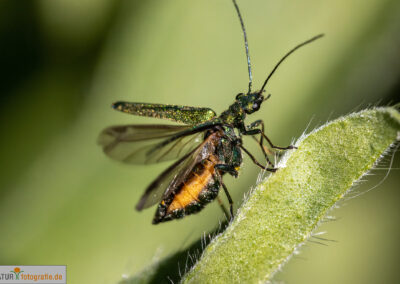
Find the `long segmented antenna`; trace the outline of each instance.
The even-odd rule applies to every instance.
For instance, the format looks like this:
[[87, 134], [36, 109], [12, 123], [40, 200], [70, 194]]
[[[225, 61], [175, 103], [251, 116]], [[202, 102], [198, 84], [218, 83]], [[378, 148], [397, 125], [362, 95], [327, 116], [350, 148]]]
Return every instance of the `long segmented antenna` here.
[[249, 54], [249, 50], [247, 36], [243, 20], [238, 6], [236, 2], [236, 0], [232, 0], [233, 3], [237, 12], [240, 22], [244, 37], [245, 47], [247, 60], [249, 77], [249, 88], [248, 93], [251, 93], [252, 81], [252, 76], [251, 63]]
[[271, 72], [266, 79], [259, 93], [260, 94], [264, 91], [265, 85], [266, 87], [267, 83], [272, 76], [283, 61], [290, 55], [295, 51], [301, 47], [310, 43], [324, 36], [324, 34], [320, 34], [298, 45], [291, 50], [281, 58], [281, 59], [275, 66]]

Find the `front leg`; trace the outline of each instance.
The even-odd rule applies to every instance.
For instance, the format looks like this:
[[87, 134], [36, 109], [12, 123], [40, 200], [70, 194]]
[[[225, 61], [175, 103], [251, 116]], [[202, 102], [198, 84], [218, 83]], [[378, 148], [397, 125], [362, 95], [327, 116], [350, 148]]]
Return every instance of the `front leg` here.
[[[241, 145], [242, 146], [240, 146], [243, 151], [252, 159], [253, 163], [254, 163], [262, 169], [267, 171], [274, 172], [278, 169], [274, 167], [273, 168], [269, 168], [262, 166], [248, 150]], [[270, 163], [268, 159], [267, 157], [267, 161]]]
[[268, 156], [267, 152], [263, 144], [263, 135], [260, 135], [260, 140], [256, 140], [258, 139], [254, 136], [261, 133], [261, 130], [257, 128], [260, 122], [262, 123], [262, 121], [260, 120], [258, 120], [254, 122], [247, 127], [243, 124], [241, 128], [239, 128], [242, 134], [243, 133], [245, 135], [251, 135], [254, 140], [258, 143], [261, 149], [268, 164], [273, 168], [275, 168], [275, 166], [271, 161]]
[[[246, 135], [250, 135], [261, 134], [260, 144], [263, 145], [263, 138], [265, 138], [271, 147], [271, 148], [275, 149], [286, 150], [293, 149], [297, 149], [297, 147], [290, 145], [286, 147], [275, 146], [271, 141], [266, 135], [264, 131], [264, 122], [261, 120], [257, 120], [252, 123], [249, 126], [245, 127], [245, 132], [241, 134]], [[261, 125], [261, 129], [257, 128]], [[258, 129], [258, 133], [257, 131]]]

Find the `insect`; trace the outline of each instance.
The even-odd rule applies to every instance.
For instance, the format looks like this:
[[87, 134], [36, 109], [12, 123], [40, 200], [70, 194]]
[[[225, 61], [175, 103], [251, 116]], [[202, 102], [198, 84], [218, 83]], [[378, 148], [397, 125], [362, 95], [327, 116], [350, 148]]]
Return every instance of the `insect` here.
[[[130, 164], [149, 164], [172, 160], [177, 160], [154, 180], [147, 188], [136, 206], [137, 211], [153, 206], [158, 203], [153, 224], [180, 218], [198, 212], [217, 197], [221, 186], [224, 190], [230, 205], [230, 215], [233, 219], [233, 201], [223, 181], [223, 176], [227, 174], [237, 177], [239, 169], [242, 163], [242, 152], [246, 153], [256, 165], [264, 170], [273, 172], [277, 170], [269, 158], [264, 145], [265, 140], [272, 149], [286, 150], [295, 148], [294, 146], [282, 147], [275, 146], [264, 132], [264, 124], [262, 120], [258, 120], [248, 125], [244, 124], [246, 116], [259, 110], [262, 103], [268, 99], [270, 95], [264, 97], [263, 93], [269, 80], [282, 62], [297, 49], [323, 36], [318, 35], [296, 46], [283, 56], [267, 77], [259, 91], [252, 92], [252, 75], [247, 36], [243, 20], [236, 0], [232, 0], [240, 22], [244, 38], [249, 78], [248, 91], [237, 95], [232, 105], [218, 116], [212, 109], [186, 106], [145, 103], [115, 102], [112, 106], [115, 110], [134, 115], [170, 120], [183, 125], [124, 125], [108, 127], [101, 132], [97, 142], [103, 147], [104, 153], [113, 159]], [[243, 146], [242, 139], [244, 135], [252, 136], [258, 143], [269, 166], [264, 166]], [[227, 215], [227, 211], [218, 198], [221, 206]]]

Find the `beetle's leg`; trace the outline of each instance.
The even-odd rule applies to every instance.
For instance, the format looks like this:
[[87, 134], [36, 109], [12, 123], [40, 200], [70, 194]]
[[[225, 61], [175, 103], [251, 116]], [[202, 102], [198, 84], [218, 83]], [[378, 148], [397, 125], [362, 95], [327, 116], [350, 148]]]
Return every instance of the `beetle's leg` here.
[[[274, 165], [269, 158], [267, 153], [266, 148], [263, 144], [263, 137], [264, 136], [260, 135], [260, 140], [256, 140], [258, 139], [254, 136], [251, 136], [258, 144], [262, 150], [262, 151], [267, 162], [270, 166], [274, 168], [275, 167]], [[272, 155], [272, 151], [268, 151], [271, 152]]]
[[222, 186], [229, 202], [230, 208], [230, 217], [231, 215], [230, 221], [232, 221], [234, 217], [233, 210], [233, 201], [229, 193], [227, 188], [223, 182], [221, 175], [218, 170], [217, 172], [216, 170], [216, 174], [219, 182]]
[[268, 164], [273, 168], [275, 167], [274, 165], [269, 158], [267, 153], [263, 144], [263, 137], [264, 136], [260, 135], [260, 140], [257, 140], [255, 136], [255, 135], [260, 134], [261, 134], [261, 130], [259, 128], [255, 128], [260, 124], [258, 123], [263, 122], [260, 120], [258, 120], [254, 122], [247, 127], [243, 124], [240, 130], [243, 135], [249, 135], [258, 143], [261, 148], [265, 158]]
[[228, 219], [230, 215], [228, 211], [224, 205], [222, 201], [219, 197], [218, 195], [217, 198], [218, 203], [226, 218], [228, 221]]
[[[265, 138], [271, 147], [271, 148], [275, 149], [286, 150], [293, 149], [297, 149], [297, 147], [290, 145], [286, 147], [282, 147], [274, 145], [271, 141], [266, 135], [264, 131], [264, 122], [261, 120], [257, 120], [249, 125], [247, 128], [247, 133], [242, 133], [245, 135], [255, 135], [253, 134], [246, 134], [249, 133], [255, 133], [257, 129], [258, 126], [261, 125], [261, 129], [258, 133], [262, 134], [260, 135]], [[262, 139], [259, 140], [262, 141]]]
[[260, 135], [260, 139], [258, 140], [255, 136], [251, 136], [254, 140], [262, 149], [264, 156], [267, 155], [272, 155], [276, 152], [274, 152], [270, 149], [267, 146], [263, 145], [263, 137], [264, 136]]
[[[257, 127], [261, 124], [261, 132], [264, 132], [264, 124], [262, 120], [257, 120], [255, 121], [248, 126], [247, 129], [253, 129]], [[266, 156], [266, 152], [264, 148], [263, 141], [263, 137], [264, 139], [263, 135], [260, 135], [260, 138], [259, 143], [261, 147], [263, 150], [264, 155]]]
[[240, 144], [241, 149], [251, 158], [254, 163], [262, 169], [267, 171], [274, 172], [278, 169], [276, 168], [269, 168], [262, 166], [250, 152], [245, 148], [241, 145]]

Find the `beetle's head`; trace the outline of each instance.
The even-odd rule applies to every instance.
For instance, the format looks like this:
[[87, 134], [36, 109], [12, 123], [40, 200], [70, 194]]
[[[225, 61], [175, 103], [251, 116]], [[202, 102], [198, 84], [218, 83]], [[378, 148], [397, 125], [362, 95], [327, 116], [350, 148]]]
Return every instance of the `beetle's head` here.
[[269, 94], [266, 98], [259, 92], [254, 92], [256, 93], [247, 93], [249, 94], [239, 93], [236, 97], [236, 102], [238, 102], [241, 107], [245, 112], [246, 114], [250, 114], [254, 112], [258, 111], [263, 101], [267, 100], [270, 96]]

